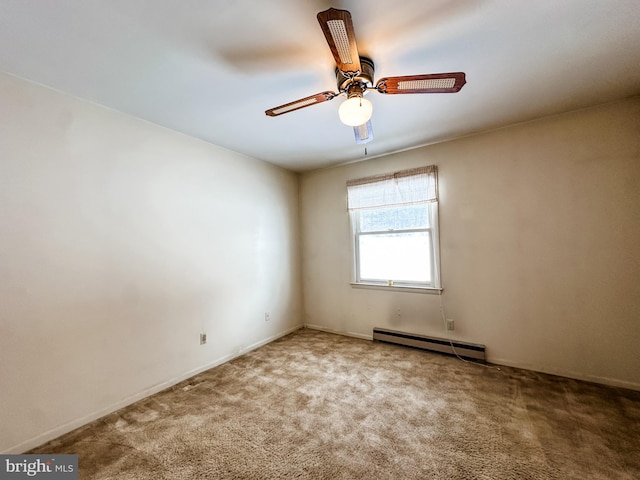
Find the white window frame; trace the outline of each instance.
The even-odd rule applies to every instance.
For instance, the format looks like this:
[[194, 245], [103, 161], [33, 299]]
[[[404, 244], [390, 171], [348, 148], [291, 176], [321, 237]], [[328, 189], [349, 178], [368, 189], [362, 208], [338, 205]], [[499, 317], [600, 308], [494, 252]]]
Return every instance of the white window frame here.
[[[392, 204], [383, 203], [374, 207], [366, 206], [367, 209], [401, 207], [409, 205], [423, 204], [427, 209], [429, 221], [429, 226], [422, 228], [392, 229], [362, 232], [360, 230], [360, 212], [365, 208], [353, 208], [349, 205], [350, 222], [351, 226], [352, 276], [352, 286], [369, 286], [379, 288], [385, 288], [418, 289], [422, 291], [441, 291], [440, 270], [439, 231], [437, 185], [437, 171], [435, 166], [426, 167], [432, 172], [435, 183], [434, 193], [430, 193], [427, 200], [421, 199], [417, 200], [409, 195], [412, 200], [405, 203], [398, 203], [396, 199]], [[393, 233], [410, 233], [412, 232], [426, 232], [430, 238], [431, 249], [428, 253], [430, 260], [430, 282], [422, 282], [390, 278], [385, 280], [361, 278], [361, 264], [359, 248], [361, 236], [372, 235], [379, 235]], [[356, 184], [376, 182], [378, 178], [383, 178], [388, 181], [390, 177], [407, 176], [418, 168], [381, 176], [373, 177], [351, 181]]]

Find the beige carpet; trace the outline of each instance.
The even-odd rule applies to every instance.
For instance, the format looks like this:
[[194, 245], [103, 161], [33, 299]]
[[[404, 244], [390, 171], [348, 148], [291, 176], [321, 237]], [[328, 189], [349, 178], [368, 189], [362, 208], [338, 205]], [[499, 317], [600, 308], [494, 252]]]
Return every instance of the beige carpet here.
[[211, 370], [37, 448], [30, 453], [79, 453], [80, 479], [114, 479], [394, 479], [640, 479], [640, 393], [504, 367], [499, 371], [464, 363], [452, 357], [303, 329], [224, 365]]

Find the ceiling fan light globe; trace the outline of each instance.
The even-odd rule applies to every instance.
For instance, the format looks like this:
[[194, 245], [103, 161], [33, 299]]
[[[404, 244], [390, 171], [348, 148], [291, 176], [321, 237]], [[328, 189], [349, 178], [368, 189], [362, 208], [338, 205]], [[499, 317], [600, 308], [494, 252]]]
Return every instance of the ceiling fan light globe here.
[[353, 127], [362, 125], [369, 121], [372, 115], [372, 103], [368, 100], [362, 97], [352, 97], [343, 102], [340, 106], [338, 111], [340, 119], [344, 124]]

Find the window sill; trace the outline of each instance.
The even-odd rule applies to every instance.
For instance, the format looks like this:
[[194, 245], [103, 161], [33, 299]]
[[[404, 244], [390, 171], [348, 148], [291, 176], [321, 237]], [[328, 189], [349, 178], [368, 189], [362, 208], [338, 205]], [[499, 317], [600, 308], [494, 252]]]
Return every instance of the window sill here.
[[391, 291], [406, 292], [426, 294], [430, 294], [439, 295], [443, 290], [442, 288], [422, 287], [409, 286], [387, 285], [376, 284], [362, 283], [355, 283], [353, 282], [349, 284], [354, 288], [370, 289], [379, 290]]

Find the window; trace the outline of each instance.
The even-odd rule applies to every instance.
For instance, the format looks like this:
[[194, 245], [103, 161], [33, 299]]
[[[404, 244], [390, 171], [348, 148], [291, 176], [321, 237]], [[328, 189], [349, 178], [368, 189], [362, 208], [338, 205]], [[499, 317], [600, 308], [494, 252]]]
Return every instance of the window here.
[[437, 187], [437, 170], [434, 165], [378, 176], [349, 181], [347, 185], [348, 203], [352, 223], [355, 279], [355, 284], [365, 284], [407, 287], [440, 288], [438, 248]]

